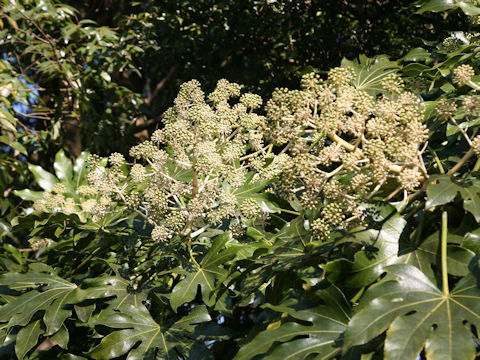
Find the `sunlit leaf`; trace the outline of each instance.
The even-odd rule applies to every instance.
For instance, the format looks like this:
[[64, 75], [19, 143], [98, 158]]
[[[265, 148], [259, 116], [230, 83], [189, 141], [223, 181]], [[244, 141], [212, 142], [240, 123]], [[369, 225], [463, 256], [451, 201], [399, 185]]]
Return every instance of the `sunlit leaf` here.
[[430, 178], [430, 184], [427, 188], [427, 200], [426, 207], [428, 208], [449, 203], [455, 198], [458, 193], [460, 194], [464, 201], [464, 209], [473, 214], [478, 223], [480, 220], [480, 182], [478, 179], [472, 178], [460, 180], [452, 176], [441, 175]]
[[444, 295], [418, 268], [408, 265], [393, 265], [385, 269], [389, 275], [366, 292], [356, 313], [349, 324], [345, 333], [345, 348], [365, 343], [387, 330], [385, 345], [385, 359], [415, 359], [424, 348], [428, 359], [447, 360], [474, 359], [476, 351], [469, 325], [480, 326], [480, 291], [477, 287], [476, 280], [470, 275], [463, 278], [448, 295]]
[[345, 59], [342, 60], [341, 65], [343, 67], [349, 67], [353, 69], [355, 73], [355, 77], [353, 84], [358, 90], [363, 90], [372, 95], [375, 95], [383, 91], [381, 84], [382, 80], [388, 75], [397, 71], [399, 67], [397, 63], [389, 60], [387, 56], [378, 56], [374, 58], [369, 58], [364, 55], [360, 55], [359, 59], [352, 61]]

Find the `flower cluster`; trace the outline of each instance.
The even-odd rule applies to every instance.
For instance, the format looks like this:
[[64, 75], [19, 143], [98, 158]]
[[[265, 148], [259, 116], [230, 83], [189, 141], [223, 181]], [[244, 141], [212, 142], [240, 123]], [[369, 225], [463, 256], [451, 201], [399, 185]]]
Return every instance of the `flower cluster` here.
[[[193, 80], [182, 85], [172, 107], [163, 114], [163, 127], [153, 133], [151, 139], [131, 148], [129, 155], [134, 159], [134, 164], [128, 164], [120, 154], [112, 154], [109, 158], [110, 167], [107, 172], [96, 166], [88, 176], [93, 187], [101, 189], [143, 216], [153, 226], [152, 239], [165, 242], [175, 236], [184, 237], [195, 237], [210, 228], [220, 227], [228, 220], [238, 229], [262, 215], [262, 210], [256, 200], [237, 197], [237, 192], [250, 181], [256, 181], [274, 174], [280, 160], [275, 159], [267, 164], [257, 162], [260, 156], [267, 158], [270, 147], [265, 145], [266, 118], [254, 112], [263, 103], [260, 96], [248, 93], [240, 96], [240, 85], [220, 79], [215, 90], [206, 97], [198, 81]], [[255, 168], [257, 172], [254, 178], [249, 177], [249, 171]], [[235, 97], [240, 99], [233, 104]]]
[[[68, 189], [63, 183], [56, 183], [51, 190], [43, 192], [41, 199], [35, 201], [33, 205], [34, 210], [45, 212], [61, 212], [67, 215], [75, 214], [78, 215], [81, 221], [85, 221], [89, 218], [95, 221], [114, 209], [115, 205], [108, 193], [93, 185], [83, 185], [79, 187], [73, 192]], [[97, 163], [98, 169], [102, 168]]]
[[40, 238], [34, 237], [30, 239], [29, 238], [29, 242], [30, 246], [33, 251], [37, 251], [41, 249], [49, 246], [55, 243], [54, 240], [47, 238]]
[[331, 230], [340, 226], [347, 226], [347, 221], [342, 221], [348, 216], [350, 225], [363, 218], [358, 204], [376, 194], [390, 195], [383, 190], [387, 183], [397, 184], [398, 191], [410, 192], [419, 186], [425, 175], [421, 149], [427, 137], [420, 100], [417, 96], [405, 90], [402, 78], [393, 72], [383, 78], [382, 85], [384, 90], [382, 96], [374, 97], [352, 85], [353, 71], [349, 69], [336, 68], [331, 70], [326, 81], [322, 81], [319, 76], [312, 73], [304, 76], [302, 80], [302, 90], [277, 89], [266, 105], [267, 115], [268, 141], [283, 148], [282, 155], [287, 158], [280, 172], [275, 173], [282, 179], [273, 187], [276, 194], [294, 201], [297, 197], [305, 209], [322, 208], [318, 217], [311, 225], [315, 239], [325, 239]]
[[452, 79], [453, 83], [458, 84], [456, 85], [462, 86], [468, 84], [471, 80], [471, 79], [475, 74], [475, 72], [471, 65], [465, 64], [459, 66], [453, 70], [453, 74]]
[[[425, 176], [421, 147], [427, 138], [418, 96], [406, 91], [401, 77], [394, 73], [387, 74], [382, 81], [383, 93], [376, 97], [353, 85], [354, 71], [348, 68], [333, 68], [325, 81], [313, 72], [302, 77], [301, 90], [277, 89], [267, 103], [265, 116], [254, 112], [262, 106], [262, 98], [254, 94], [240, 94], [240, 86], [221, 79], [212, 93], [205, 95], [198, 81], [193, 80], [182, 85], [172, 107], [163, 114], [163, 127], [153, 133], [151, 139], [132, 147], [129, 154], [134, 163], [130, 163], [120, 154], [114, 153], [108, 158], [109, 168], [104, 167], [101, 159], [94, 157], [90, 159], [91, 170], [88, 176], [89, 186], [78, 190], [91, 197], [81, 205], [81, 210], [99, 213], [111, 202], [122, 203], [139, 214], [152, 225], [152, 239], [165, 242], [175, 237], [182, 239], [193, 238], [211, 229], [228, 227], [235, 236], [241, 236], [251, 222], [264, 222], [268, 217], [258, 202], [250, 196], [241, 195], [253, 184], [268, 184], [268, 191], [287, 201], [300, 202], [304, 209], [319, 213], [310, 226], [315, 239], [325, 240], [333, 229], [352, 226], [364, 220], [361, 204], [375, 195], [389, 196], [392, 185], [406, 194], [418, 187]], [[48, 195], [39, 205], [49, 209], [56, 207], [69, 208], [60, 191]]]

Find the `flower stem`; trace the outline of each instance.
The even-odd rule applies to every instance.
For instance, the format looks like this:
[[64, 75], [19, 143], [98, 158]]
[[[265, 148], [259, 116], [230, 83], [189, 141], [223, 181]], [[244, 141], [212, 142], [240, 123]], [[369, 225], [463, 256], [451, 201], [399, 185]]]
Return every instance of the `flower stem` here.
[[474, 172], [480, 170], [480, 158], [478, 158], [475, 164], [473, 169], [471, 170]]
[[284, 209], [283, 208], [279, 210], [281, 210], [281, 212], [282, 212], [291, 214], [299, 216], [300, 214], [300, 213], [295, 211]]
[[436, 153], [433, 149], [430, 149], [431, 152], [437, 165], [438, 169], [442, 175], [445, 174], [445, 171], [441, 162]]
[[455, 126], [456, 126], [459, 131], [464, 137], [469, 145], [470, 145], [471, 147], [472, 143], [469, 137], [465, 131], [465, 130], [461, 128], [461, 127], [455, 119], [451, 115], [450, 119]]
[[458, 171], [475, 153], [471, 147], [470, 149], [455, 166], [450, 169], [447, 173], [447, 175], [454, 175], [454, 173]]
[[449, 295], [448, 274], [447, 267], [447, 243], [448, 221], [448, 215], [446, 211], [443, 211], [442, 216], [441, 240], [441, 256], [442, 278], [442, 284], [443, 294], [445, 297]]
[[472, 81], [471, 80], [468, 82], [468, 86], [469, 85], [476, 90], [480, 90], [480, 86]]

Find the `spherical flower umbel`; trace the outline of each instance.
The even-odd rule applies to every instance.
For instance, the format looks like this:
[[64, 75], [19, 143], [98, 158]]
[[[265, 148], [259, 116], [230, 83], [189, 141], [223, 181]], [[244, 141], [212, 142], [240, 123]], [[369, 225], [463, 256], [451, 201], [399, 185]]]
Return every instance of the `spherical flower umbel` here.
[[435, 110], [439, 119], [443, 121], [445, 121], [449, 119], [457, 109], [457, 105], [453, 99], [445, 99], [445, 98], [438, 101], [435, 107]]
[[399, 176], [399, 179], [402, 186], [405, 190], [411, 191], [420, 185], [420, 179], [422, 175], [421, 174], [418, 169], [412, 168], [414, 169], [412, 169], [407, 168], [402, 170]]
[[345, 216], [342, 209], [340, 205], [336, 203], [330, 203], [323, 208], [321, 213], [323, 218], [326, 223], [333, 227], [337, 226], [341, 223]]
[[480, 156], [480, 135], [477, 135], [472, 141], [471, 147], [474, 152], [477, 156]]
[[172, 231], [166, 227], [162, 225], [156, 225], [152, 231], [151, 236], [154, 241], [164, 242], [168, 240], [171, 236], [172, 235]]
[[383, 78], [381, 82], [382, 87], [389, 92], [394, 93], [399, 93], [403, 91], [404, 85], [403, 79], [397, 74], [395, 73], [391, 73], [389, 74]]
[[112, 153], [109, 157], [109, 161], [112, 166], [121, 166], [125, 161], [125, 159], [123, 155], [119, 153], [115, 152], [116, 153]]
[[315, 240], [323, 241], [327, 240], [329, 236], [331, 231], [330, 227], [327, 223], [326, 221], [321, 218], [318, 218], [313, 221], [311, 225], [311, 229], [313, 230], [313, 236]]
[[134, 164], [131, 169], [130, 175], [131, 175], [133, 183], [134, 182], [142, 182], [144, 179], [146, 175], [146, 171], [145, 167], [140, 164]]
[[349, 83], [353, 80], [354, 74], [354, 73], [353, 69], [349, 68], [343, 68], [337, 67], [332, 69], [331, 69], [328, 74], [328, 80], [332, 83], [338, 86], [340, 85], [344, 85]]
[[248, 108], [252, 109], [256, 109], [260, 107], [262, 103], [262, 99], [259, 95], [248, 93], [247, 94], [243, 94], [240, 98], [240, 102]]
[[247, 218], [253, 218], [260, 214], [261, 209], [257, 202], [253, 199], [248, 198], [250, 199], [245, 199], [240, 205], [240, 210], [242, 214], [243, 215]]
[[463, 64], [465, 65], [461, 65], [454, 69], [452, 79], [453, 83], [458, 84], [456, 85], [461, 86], [465, 85], [471, 81], [471, 79], [475, 74], [475, 72], [472, 66], [468, 64]]
[[474, 96], [466, 96], [462, 102], [462, 106], [464, 110], [467, 115], [472, 115], [480, 111], [480, 96], [476, 95], [472, 95]]
[[444, 39], [443, 44], [443, 48], [448, 52], [453, 52], [457, 50], [458, 50], [460, 43], [459, 39], [455, 37], [451, 36]]
[[56, 193], [57, 194], [64, 194], [67, 190], [65, 185], [61, 183], [57, 183], [53, 185], [52, 192]]

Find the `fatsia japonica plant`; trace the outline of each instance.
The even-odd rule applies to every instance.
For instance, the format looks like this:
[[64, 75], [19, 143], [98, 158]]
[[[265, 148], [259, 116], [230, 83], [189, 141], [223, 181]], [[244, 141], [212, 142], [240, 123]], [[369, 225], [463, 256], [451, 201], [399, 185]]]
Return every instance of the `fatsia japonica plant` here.
[[[480, 299], [478, 257], [480, 253], [480, 141], [478, 116], [480, 111], [480, 44], [473, 17], [472, 32], [455, 33], [443, 40], [415, 49], [396, 62], [384, 56], [346, 60], [324, 74], [309, 72], [302, 76], [299, 89], [277, 88], [268, 100], [242, 90], [242, 86], [221, 79], [214, 90], [206, 95], [197, 80], [185, 82], [151, 138], [132, 147], [128, 154], [113, 153], [108, 157], [82, 154], [73, 165], [63, 152], [58, 152], [54, 166], [56, 176], [30, 164], [30, 168], [44, 192], [16, 191], [16, 195], [35, 202], [12, 221], [12, 232], [32, 239], [28, 250], [6, 245], [0, 257], [0, 333], [1, 353], [19, 358], [134, 359], [467, 359], [478, 358]], [[431, 1], [419, 8], [419, 12], [463, 9], [468, 16], [480, 15], [475, 3]]]

